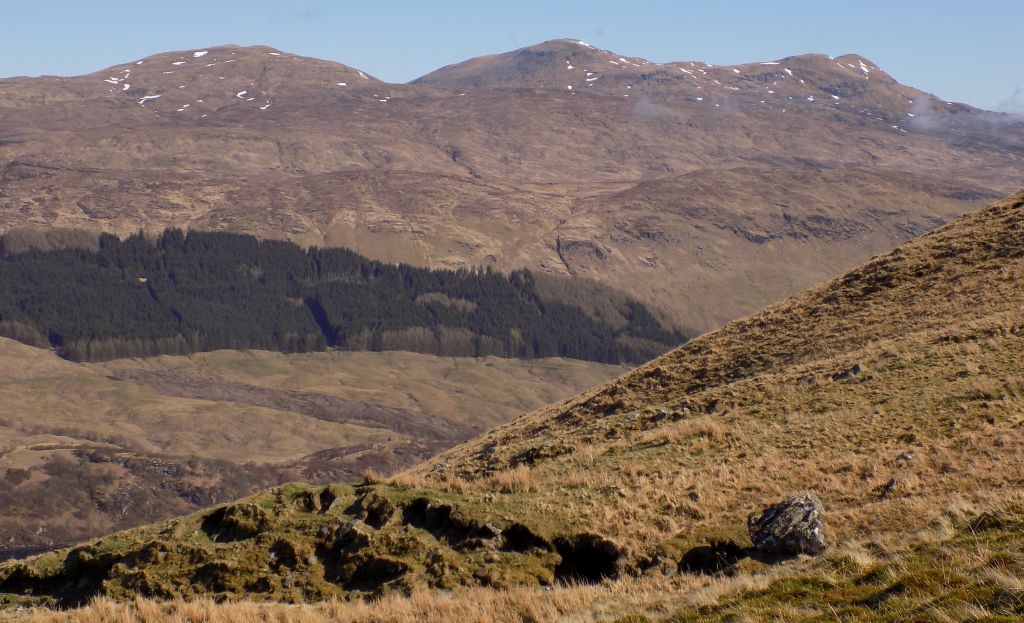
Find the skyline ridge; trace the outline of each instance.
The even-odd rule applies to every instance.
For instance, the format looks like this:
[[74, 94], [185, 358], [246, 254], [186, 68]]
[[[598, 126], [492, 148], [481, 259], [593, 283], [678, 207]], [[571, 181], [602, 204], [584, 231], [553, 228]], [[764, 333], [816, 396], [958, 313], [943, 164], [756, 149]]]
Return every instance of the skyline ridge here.
[[655, 62], [694, 57], [721, 66], [812, 51], [836, 55], [854, 50], [881, 65], [899, 82], [915, 85], [946, 100], [960, 101], [989, 110], [1024, 113], [1024, 77], [1013, 60], [1024, 54], [1024, 43], [1014, 32], [1014, 3], [996, 0], [978, 3], [968, 12], [912, 1], [895, 5], [867, 0], [856, 7], [824, 6], [799, 0], [780, 0], [764, 10], [694, 3], [640, 2], [626, 12], [612, 2], [546, 4], [529, 0], [510, 6], [493, 3], [466, 5], [446, 0], [424, 6], [374, 6], [306, 0], [284, 7], [267, 1], [207, 4], [186, 0], [171, 6], [138, 6], [122, 0], [114, 0], [99, 7], [46, 0], [29, 6], [10, 6], [5, 11], [7, 55], [0, 55], [0, 76], [77, 75], [133, 56], [140, 57], [163, 50], [191, 48], [217, 41], [231, 41], [243, 45], [262, 43], [317, 58], [345, 61], [392, 83], [402, 83], [459, 60], [515, 49], [568, 34], [605, 49], [627, 51]]
[[784, 61], [797, 61], [827, 58], [831, 61], [847, 58], [859, 59], [873, 69], [882, 72], [887, 78], [916, 89], [949, 104], [966, 104], [983, 111], [1007, 114], [1016, 116], [1017, 112], [982, 108], [957, 100], [948, 100], [915, 85], [897, 80], [880, 64], [876, 63], [866, 55], [855, 52], [848, 52], [835, 56], [821, 52], [808, 52], [793, 54], [771, 59], [748, 60], [730, 64], [717, 64], [698, 59], [679, 59], [660, 62], [651, 61], [641, 56], [631, 56], [621, 51], [605, 49], [576, 37], [560, 37], [505, 51], [471, 57], [439, 67], [404, 82], [391, 82], [379, 77], [370, 70], [339, 60], [310, 56], [263, 43], [245, 44], [229, 43], [161, 51], [122, 61], [83, 73], [66, 75], [48, 74], [33, 76], [0, 76], [0, 81], [9, 80], [52, 78], [67, 79], [103, 73], [120, 66], [139, 64], [149, 59], [176, 54], [204, 54], [209, 50], [232, 49], [248, 50], [265, 48], [274, 53], [333, 64], [365, 75], [378, 84], [389, 86], [414, 86], [429, 83], [424, 80], [455, 67], [465, 66], [475, 61], [506, 56], [555, 44], [578, 45], [599, 52], [620, 56], [658, 68], [686, 64], [702, 64], [707, 68], [731, 68], [754, 65], [777, 65]]

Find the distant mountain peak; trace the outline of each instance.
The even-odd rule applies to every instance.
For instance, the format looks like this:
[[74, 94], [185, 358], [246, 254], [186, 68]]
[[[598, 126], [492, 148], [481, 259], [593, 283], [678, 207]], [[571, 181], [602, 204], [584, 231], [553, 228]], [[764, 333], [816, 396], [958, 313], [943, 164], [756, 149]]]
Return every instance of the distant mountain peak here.
[[681, 98], [698, 107], [736, 110], [736, 106], [765, 107], [782, 112], [789, 110], [830, 109], [866, 115], [874, 122], [886, 122], [891, 131], [901, 132], [913, 115], [907, 115], [914, 101], [923, 96], [921, 92], [898, 83], [875, 63], [857, 53], [835, 57], [824, 54], [801, 54], [780, 59], [721, 65], [698, 61], [679, 61], [659, 63], [602, 49], [580, 39], [555, 39], [503, 53], [479, 57], [439, 69], [416, 80], [412, 83], [454, 89], [533, 89], [556, 90], [568, 95], [583, 94], [624, 98], [643, 96]]
[[625, 56], [611, 51], [601, 49], [580, 39], [555, 39], [503, 53], [479, 57], [445, 67], [417, 79], [412, 83], [448, 87], [483, 87], [528, 88], [557, 86], [561, 88], [571, 87], [571, 76], [564, 72], [584, 72], [586, 78], [592, 78], [602, 71], [618, 68], [632, 68], [655, 67], [654, 63], [642, 58]]
[[247, 110], [265, 112], [282, 100], [342, 94], [361, 87], [380, 87], [383, 83], [365, 72], [339, 63], [301, 56], [262, 45], [246, 46], [222, 45], [159, 53], [83, 76], [67, 79], [79, 93], [133, 103], [155, 115], [176, 120], [200, 120], [214, 114], [236, 113]]

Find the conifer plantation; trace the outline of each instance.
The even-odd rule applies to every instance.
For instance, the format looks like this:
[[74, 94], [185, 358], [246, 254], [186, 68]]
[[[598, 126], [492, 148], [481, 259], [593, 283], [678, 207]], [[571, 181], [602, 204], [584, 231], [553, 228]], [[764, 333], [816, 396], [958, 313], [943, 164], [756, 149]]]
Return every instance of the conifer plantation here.
[[486, 269], [438, 270], [380, 263], [343, 248], [304, 248], [289, 242], [258, 239], [250, 235], [170, 229], [153, 240], [139, 233], [123, 239], [104, 233], [94, 245], [84, 241], [55, 245], [26, 244], [19, 238], [7, 236], [0, 252], [0, 334], [36, 346], [51, 346], [70, 360], [90, 361], [227, 349], [260, 349], [302, 353], [332, 347], [353, 350], [404, 350], [450, 356], [565, 357], [612, 363], [644, 361], [686, 340], [685, 334], [658, 321], [645, 305], [603, 288], [560, 287], [559, 281], [523, 270], [506, 275]]

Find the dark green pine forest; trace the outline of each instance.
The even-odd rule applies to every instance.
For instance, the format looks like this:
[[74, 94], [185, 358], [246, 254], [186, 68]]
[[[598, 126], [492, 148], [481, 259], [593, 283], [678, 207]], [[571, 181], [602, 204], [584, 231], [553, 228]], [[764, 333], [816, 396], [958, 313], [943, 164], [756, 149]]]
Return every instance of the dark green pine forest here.
[[435, 270], [376, 262], [344, 248], [303, 248], [290, 242], [263, 240], [241, 234], [168, 230], [154, 240], [138, 233], [123, 240], [106, 233], [89, 244], [40, 249], [16, 244], [10, 235], [0, 245], [0, 335], [38, 346], [51, 347], [66, 358], [78, 361], [175, 354], [222, 349], [259, 349], [300, 352], [337, 348], [352, 350], [405, 350], [451, 356], [566, 357], [613, 363], [645, 361], [685, 341], [688, 336], [659, 322], [645, 305], [592, 284], [584, 286], [565, 279], [519, 271], [506, 275], [488, 270]]

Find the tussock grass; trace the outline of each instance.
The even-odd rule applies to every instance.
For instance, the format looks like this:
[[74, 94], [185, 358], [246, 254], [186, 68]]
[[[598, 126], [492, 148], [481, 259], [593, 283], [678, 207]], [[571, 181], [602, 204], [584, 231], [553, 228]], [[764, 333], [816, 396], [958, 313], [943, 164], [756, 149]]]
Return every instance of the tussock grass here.
[[211, 600], [161, 602], [142, 599], [120, 602], [101, 597], [84, 608], [68, 611], [28, 610], [0, 615], [1, 622], [129, 623], [134, 621], [188, 623], [327, 622], [358, 623], [448, 623], [455, 621], [494, 623], [533, 621], [685, 623], [691, 621], [871, 621], [893, 623], [912, 620], [934, 622], [976, 620], [1015, 621], [1024, 615], [1024, 505], [1016, 503], [985, 513], [962, 516], [944, 538], [906, 541], [899, 551], [881, 552], [878, 541], [870, 539], [847, 543], [818, 560], [801, 559], [773, 569], [744, 570], [733, 576], [652, 576], [586, 585], [565, 585], [546, 589], [517, 587], [507, 589], [461, 588], [451, 591], [417, 589], [406, 595], [392, 594], [376, 600], [292, 605], [245, 602], [221, 603]]
[[768, 585], [768, 578], [744, 577], [711, 581], [689, 577], [621, 581], [592, 586], [561, 586], [546, 590], [519, 588], [500, 590], [473, 588], [444, 593], [432, 590], [418, 590], [409, 595], [394, 595], [367, 602], [328, 601], [316, 604], [293, 605], [244, 602], [225, 604], [209, 600], [159, 602], [145, 599], [123, 602], [100, 598], [83, 608], [61, 613], [50, 611], [28, 611], [10, 616], [9, 621], [85, 623], [123, 623], [148, 622], [201, 623], [209, 622], [238, 623], [442, 623], [461, 622], [500, 623], [539, 622], [569, 620], [583, 623], [591, 621], [610, 621], [641, 611], [653, 616], [665, 617], [683, 605], [700, 606], [714, 604], [723, 595], [762, 589]]

